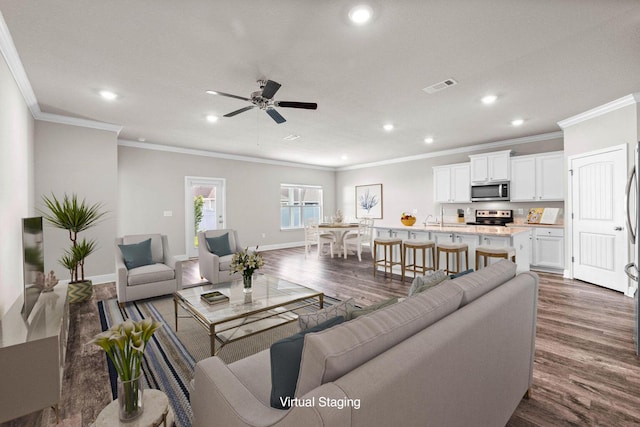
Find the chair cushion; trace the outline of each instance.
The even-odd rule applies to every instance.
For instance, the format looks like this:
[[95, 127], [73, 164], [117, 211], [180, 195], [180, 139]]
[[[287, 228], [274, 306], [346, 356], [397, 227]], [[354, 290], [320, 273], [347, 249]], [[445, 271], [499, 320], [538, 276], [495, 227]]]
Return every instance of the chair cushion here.
[[309, 333], [321, 331], [343, 322], [345, 318], [340, 316], [327, 320], [309, 329], [302, 331], [287, 338], [278, 341], [271, 345], [270, 349], [271, 361], [271, 376], [272, 386], [270, 400], [271, 407], [278, 409], [287, 409], [292, 405], [284, 399], [287, 397], [294, 398], [296, 384], [298, 379], [300, 364], [304, 341], [304, 336]]
[[428, 271], [424, 276], [418, 275], [413, 279], [412, 284], [409, 290], [408, 295], [409, 296], [422, 292], [429, 288], [434, 286], [440, 283], [448, 278], [444, 270], [438, 270], [436, 271]]
[[125, 265], [128, 270], [147, 265], [153, 264], [154, 262], [152, 258], [151, 247], [151, 238], [138, 243], [128, 244], [119, 244], [119, 246]]
[[175, 279], [175, 274], [174, 270], [165, 264], [156, 263], [135, 268], [128, 271], [128, 285], [132, 286]]
[[229, 233], [226, 233], [217, 237], [205, 237], [206, 242], [209, 252], [219, 256], [220, 257], [232, 254], [233, 253], [230, 246]]
[[232, 254], [230, 255], [223, 256], [219, 258], [219, 271], [227, 271], [231, 270], [231, 263], [233, 256]]
[[153, 262], [158, 263], [164, 263], [164, 251], [162, 235], [160, 234], [142, 234], [140, 235], [126, 235], [122, 237], [122, 244], [128, 245], [135, 243], [139, 243], [150, 238], [151, 240], [151, 251]]
[[299, 314], [298, 319], [299, 327], [301, 331], [311, 328], [334, 317], [341, 316], [345, 319], [351, 319], [350, 314], [355, 308], [354, 300], [351, 298], [337, 304], [326, 307], [309, 314]]

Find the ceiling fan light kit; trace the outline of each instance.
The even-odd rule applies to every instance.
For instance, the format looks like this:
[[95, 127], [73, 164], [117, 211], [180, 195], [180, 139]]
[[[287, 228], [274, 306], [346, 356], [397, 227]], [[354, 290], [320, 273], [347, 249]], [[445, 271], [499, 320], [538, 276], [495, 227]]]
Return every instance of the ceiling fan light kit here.
[[258, 80], [259, 90], [251, 93], [250, 98], [240, 96], [212, 90], [207, 90], [206, 93], [214, 95], [224, 96], [251, 102], [252, 105], [247, 106], [224, 115], [224, 117], [232, 117], [243, 112], [247, 111], [256, 107], [266, 112], [276, 123], [280, 124], [287, 121], [274, 107], [306, 109], [317, 109], [317, 103], [286, 101], [275, 101], [273, 98], [282, 85], [272, 80]]

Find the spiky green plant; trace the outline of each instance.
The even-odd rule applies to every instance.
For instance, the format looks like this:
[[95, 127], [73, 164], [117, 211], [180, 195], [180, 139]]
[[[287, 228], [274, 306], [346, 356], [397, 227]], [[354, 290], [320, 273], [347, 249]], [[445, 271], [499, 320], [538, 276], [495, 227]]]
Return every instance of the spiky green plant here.
[[61, 264], [68, 268], [71, 266], [71, 259], [76, 261], [72, 270], [72, 282], [84, 281], [84, 266], [85, 258], [96, 249], [96, 243], [92, 240], [88, 242], [84, 240], [79, 245], [78, 240], [78, 234], [97, 224], [103, 219], [106, 214], [101, 203], [96, 203], [91, 205], [87, 204], [85, 198], [80, 201], [75, 193], [69, 196], [65, 193], [63, 199], [59, 200], [53, 193], [51, 197], [43, 196], [43, 201], [49, 212], [40, 211], [44, 219], [51, 225], [57, 228], [63, 229], [68, 231], [72, 246], [71, 250], [64, 255], [60, 260]]

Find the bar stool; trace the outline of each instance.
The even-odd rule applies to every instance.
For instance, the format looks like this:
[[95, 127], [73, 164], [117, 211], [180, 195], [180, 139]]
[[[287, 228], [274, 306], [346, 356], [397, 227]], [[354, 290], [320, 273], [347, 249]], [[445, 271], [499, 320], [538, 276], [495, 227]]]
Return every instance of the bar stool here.
[[492, 258], [511, 259], [515, 264], [516, 260], [516, 249], [513, 247], [506, 247], [484, 246], [478, 246], [476, 249], [475, 262], [477, 270], [480, 269], [480, 265], [479, 261], [480, 257], [483, 257], [483, 267], [486, 267], [488, 264], [488, 258]]
[[[410, 239], [403, 242], [403, 255], [404, 261], [402, 265], [402, 282], [404, 283], [406, 270], [415, 273], [413, 274], [420, 273], [424, 274], [429, 270], [435, 270], [436, 261], [435, 248], [435, 241]], [[431, 263], [432, 267], [428, 267], [426, 264], [426, 256], [427, 250], [431, 250]], [[421, 251], [422, 257], [422, 265], [417, 265], [417, 251]], [[408, 263], [409, 258], [407, 254], [407, 250], [412, 251], [413, 263], [409, 264]]]
[[[461, 272], [460, 267], [461, 260], [460, 259], [463, 252], [465, 255], [466, 267], [467, 271], [469, 268], [468, 249], [468, 245], [464, 243], [438, 243], [437, 248], [437, 265], [439, 269], [440, 263], [440, 253], [444, 251], [446, 258], [446, 268], [445, 270], [446, 274], [456, 274]], [[450, 254], [453, 254], [455, 257], [456, 266], [456, 270], [454, 271], [449, 268], [449, 262]]]
[[[391, 278], [393, 278], [392, 273], [393, 274], [392, 270], [394, 265], [403, 265], [402, 240], [398, 238], [384, 238], [378, 237], [374, 239], [373, 254], [373, 275], [375, 278], [377, 267], [380, 266], [384, 266], [385, 278], [387, 273], [387, 268], [389, 269]], [[397, 245], [400, 251], [400, 261], [394, 261], [393, 255], [394, 248]], [[384, 253], [384, 258], [380, 260], [377, 259], [377, 254], [378, 246], [381, 246]], [[386, 253], [389, 252], [389, 257]]]

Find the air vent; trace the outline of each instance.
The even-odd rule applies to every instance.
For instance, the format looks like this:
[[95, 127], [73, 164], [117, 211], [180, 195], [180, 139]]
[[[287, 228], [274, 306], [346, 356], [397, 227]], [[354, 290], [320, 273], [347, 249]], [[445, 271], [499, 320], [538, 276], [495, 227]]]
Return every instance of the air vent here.
[[291, 134], [283, 138], [284, 140], [291, 141], [295, 140], [301, 137], [299, 135]]
[[424, 88], [423, 89], [426, 93], [431, 94], [442, 90], [457, 84], [457, 81], [453, 79], [448, 79], [443, 81]]

